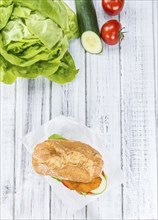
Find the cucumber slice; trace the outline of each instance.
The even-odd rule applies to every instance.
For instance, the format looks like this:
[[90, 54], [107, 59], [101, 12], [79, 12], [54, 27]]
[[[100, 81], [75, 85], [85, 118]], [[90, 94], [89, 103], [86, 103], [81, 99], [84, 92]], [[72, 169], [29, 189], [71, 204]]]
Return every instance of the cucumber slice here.
[[103, 48], [102, 43], [99, 36], [94, 32], [92, 31], [87, 31], [83, 33], [81, 37], [81, 41], [82, 45], [85, 49], [88, 52], [93, 54], [97, 54], [101, 52]]
[[[107, 186], [107, 178], [105, 174], [104, 173], [103, 171], [101, 175], [102, 176], [100, 176], [102, 180], [100, 186], [96, 189], [95, 189], [88, 193], [79, 192], [75, 191], [81, 195], [87, 197], [85, 196], [92, 195], [97, 195], [101, 194], [106, 190]], [[60, 182], [66, 187], [69, 189], [70, 189], [67, 185], [62, 182], [62, 180], [60, 180], [60, 179], [53, 176], [50, 176]]]
[[77, 15], [77, 17], [79, 29], [81, 40], [82, 45], [87, 52], [95, 54], [101, 53], [103, 49], [102, 42], [100, 36], [99, 29], [96, 12], [92, 0], [75, 0]]
[[100, 185], [97, 189], [91, 191], [92, 194], [94, 195], [98, 195], [102, 193], [106, 190], [107, 186], [107, 178], [105, 174], [103, 173], [101, 176], [102, 181]]

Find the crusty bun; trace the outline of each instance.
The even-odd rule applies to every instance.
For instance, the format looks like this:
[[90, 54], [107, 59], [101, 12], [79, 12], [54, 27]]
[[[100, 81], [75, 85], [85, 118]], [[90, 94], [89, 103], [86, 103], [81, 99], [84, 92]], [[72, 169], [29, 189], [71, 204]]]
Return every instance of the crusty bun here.
[[103, 167], [103, 162], [101, 154], [90, 146], [86, 144], [82, 143], [78, 141], [64, 140], [48, 140], [44, 142], [37, 145], [34, 150], [32, 157], [32, 163], [35, 170], [38, 174], [53, 176], [62, 179], [78, 182], [87, 183], [91, 181], [100, 175]]

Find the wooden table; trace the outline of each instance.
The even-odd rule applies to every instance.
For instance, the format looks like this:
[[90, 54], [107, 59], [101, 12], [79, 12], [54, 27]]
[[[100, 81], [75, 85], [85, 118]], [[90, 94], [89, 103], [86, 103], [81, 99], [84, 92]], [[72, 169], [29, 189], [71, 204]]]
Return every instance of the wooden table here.
[[[1, 130], [1, 219], [39, 219], [43, 220], [50, 219], [106, 219], [111, 220], [130, 219], [134, 220], [141, 219], [157, 219], [157, 169], [156, 136], [158, 144], [158, 110], [157, 87], [158, 83], [157, 62], [157, 1], [147, 0], [130, 0], [126, 2], [124, 10], [118, 18], [125, 27], [127, 31], [126, 38], [120, 45], [112, 47], [104, 46], [104, 52], [100, 55], [90, 55], [83, 50], [78, 39], [73, 41], [70, 46], [70, 50], [80, 71], [75, 81], [67, 85], [61, 86], [42, 78], [43, 77], [33, 80], [19, 79], [12, 85], [7, 85], [1, 84], [1, 96], [0, 100], [1, 108], [1, 118], [0, 118]], [[86, 125], [104, 133], [107, 141], [108, 148], [112, 149], [118, 156], [125, 178], [124, 184], [117, 187], [107, 193], [106, 200], [100, 199], [90, 205], [72, 216], [69, 216], [49, 185], [32, 173], [30, 156], [20, 141], [21, 137], [56, 116], [60, 114], [73, 117]], [[95, 3], [98, 15], [100, 26], [111, 17], [104, 14], [101, 8], [101, 0], [96, 0]], [[67, 2], [74, 8], [73, 0]]]

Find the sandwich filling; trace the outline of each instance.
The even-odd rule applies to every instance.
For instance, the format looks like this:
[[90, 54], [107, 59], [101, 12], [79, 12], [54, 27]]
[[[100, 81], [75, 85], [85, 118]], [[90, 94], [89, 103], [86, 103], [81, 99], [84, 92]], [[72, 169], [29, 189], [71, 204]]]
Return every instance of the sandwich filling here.
[[94, 178], [91, 182], [87, 183], [82, 183], [65, 180], [62, 180], [62, 183], [67, 187], [72, 190], [76, 190], [77, 192], [81, 192], [86, 193], [90, 192], [90, 191], [95, 189], [99, 187], [101, 183], [102, 179], [99, 177]]
[[91, 182], [87, 183], [76, 182], [67, 180], [61, 180], [54, 177], [53, 178], [57, 180], [63, 184], [66, 187], [71, 190], [74, 190], [78, 192], [78, 193], [86, 196], [87, 195], [97, 195], [102, 193], [106, 190], [107, 186], [107, 178], [104, 172], [102, 170], [102, 173], [100, 177], [98, 177], [94, 178]]

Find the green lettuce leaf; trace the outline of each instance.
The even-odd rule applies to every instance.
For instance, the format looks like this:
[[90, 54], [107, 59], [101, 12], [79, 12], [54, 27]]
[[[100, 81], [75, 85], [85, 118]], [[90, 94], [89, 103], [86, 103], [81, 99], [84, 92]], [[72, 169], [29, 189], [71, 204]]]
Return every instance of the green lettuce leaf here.
[[27, 19], [26, 20], [26, 25], [28, 29], [32, 34], [33, 35], [37, 37], [47, 48], [52, 49], [54, 45], [55, 45], [63, 38], [63, 34], [62, 29], [58, 27], [56, 23], [54, 23], [51, 19], [47, 19], [41, 20], [40, 17], [37, 17], [37, 14], [33, 14]]
[[31, 9], [24, 7], [16, 6], [16, 8], [15, 6], [11, 17], [12, 19], [19, 18], [28, 18], [29, 17], [31, 13]]
[[1, 24], [0, 37], [0, 81], [9, 84], [14, 82], [17, 77], [34, 78], [41, 75], [55, 82], [62, 84], [72, 81], [75, 77], [78, 71], [72, 58], [68, 51], [68, 44], [70, 39], [78, 36], [78, 29], [76, 16], [72, 10], [62, 1], [50, 0], [29, 0], [25, 1], [21, 0], [1, 0], [0, 5], [0, 11], [3, 16], [0, 17]]
[[45, 0], [26, 0], [28, 1], [20, 0], [14, 0], [14, 1], [16, 4], [30, 8], [31, 10], [35, 10], [39, 11], [42, 15], [51, 19], [57, 24], [64, 30], [67, 31], [69, 27], [68, 22], [67, 12], [66, 14], [65, 7], [62, 1], [58, 0], [59, 1]]
[[39, 61], [48, 61], [54, 59], [58, 59], [58, 60], [62, 59], [62, 58], [67, 50], [68, 45], [66, 37], [61, 40], [58, 45], [54, 45], [56, 46], [51, 50], [49, 50], [45, 47], [37, 44], [28, 48], [23, 51], [23, 53], [22, 54], [21, 50], [19, 54], [14, 54], [10, 53], [3, 47], [3, 43], [0, 35], [0, 52], [3, 57], [9, 62], [14, 65], [25, 67], [30, 66]]
[[69, 52], [66, 52], [66, 53], [61, 61], [61, 62], [60, 66], [56, 72], [48, 77], [47, 78], [57, 83], [62, 84], [70, 82], [75, 79], [76, 75], [78, 72], [78, 70], [76, 70], [74, 62]]
[[12, 5], [10, 4], [14, 1], [12, 0], [0, 0], [0, 6], [5, 6]]
[[13, 7], [13, 5], [9, 5], [8, 7], [0, 7], [0, 30], [4, 27], [5, 27], [12, 13]]
[[68, 39], [72, 39], [80, 37], [79, 36], [78, 25], [77, 21], [77, 17], [76, 17], [74, 12], [68, 7], [68, 5], [63, 2], [64, 5], [67, 11], [68, 17], [69, 29], [67, 33], [66, 31], [66, 33], [68, 37]]
[[53, 140], [51, 139], [56, 140], [66, 140], [64, 137], [58, 134], [54, 134], [52, 135], [47, 139], [49, 140]]
[[10, 42], [21, 41], [23, 39], [29, 39], [33, 36], [32, 35], [29, 31], [27, 27], [21, 19], [19, 18], [20, 19], [15, 19], [11, 21], [9, 21], [5, 28], [4, 28], [2, 32], [3, 42], [4, 46], [8, 45]]
[[2, 82], [8, 84], [12, 84], [16, 79], [16, 77], [14, 73], [7, 68], [7, 64], [5, 60], [4, 60], [2, 56], [0, 56], [0, 82]]

